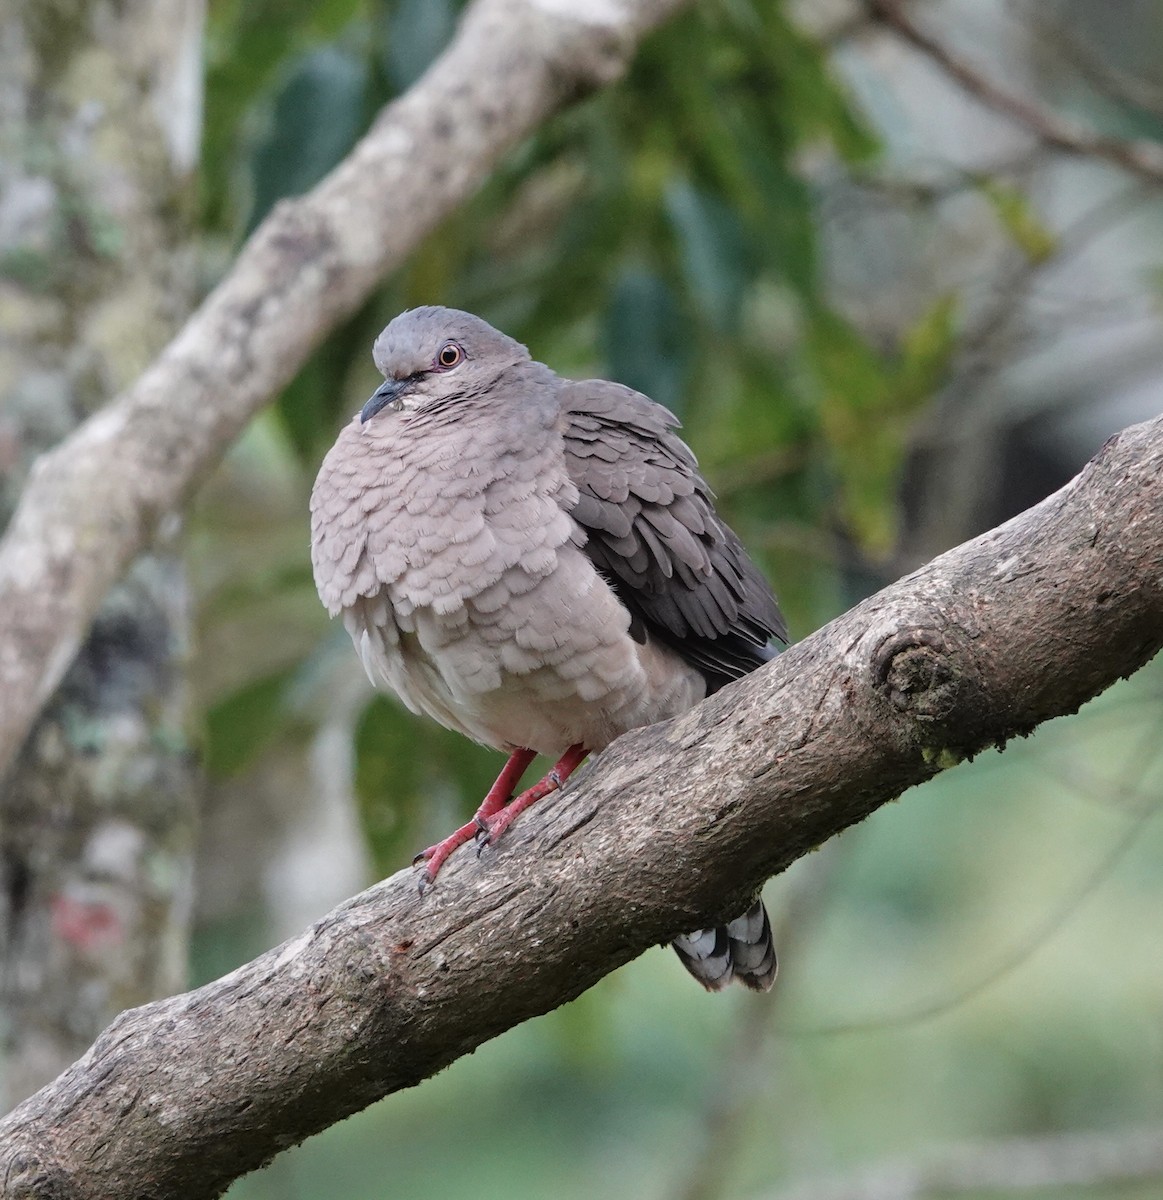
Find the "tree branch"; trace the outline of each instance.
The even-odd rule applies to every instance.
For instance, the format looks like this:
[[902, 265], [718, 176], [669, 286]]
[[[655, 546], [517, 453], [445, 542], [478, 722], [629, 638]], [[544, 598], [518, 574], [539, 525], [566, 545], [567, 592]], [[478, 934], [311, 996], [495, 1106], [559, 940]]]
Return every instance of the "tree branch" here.
[[959, 760], [1071, 711], [1151, 658], [1163, 643], [1163, 417], [1112, 438], [1076, 480], [1029, 512], [931, 562], [677, 720], [633, 732], [612, 745], [579, 781], [523, 818], [482, 861], [461, 852], [422, 899], [405, 871], [341, 906], [304, 933], [211, 985], [122, 1014], [78, 1063], [0, 1122], [0, 1174], [6, 1198], [211, 1197], [280, 1150], [392, 1091], [413, 1085], [507, 1028], [569, 1000], [653, 944], [738, 910], [764, 879], [892, 798]]
[[329, 330], [356, 308], [423, 237], [481, 184], [504, 153], [559, 107], [622, 75], [640, 39], [688, 0], [606, 0], [573, 7], [553, 0], [476, 0], [447, 51], [409, 92], [385, 108], [369, 133], [340, 165], [308, 195], [279, 204], [249, 240], [233, 268], [138, 383], [39, 460], [0, 548], [0, 779], [74, 656], [104, 595], [168, 513], [174, 513], [259, 408], [286, 383]]
[[984, 104], [1023, 126], [1044, 143], [1066, 153], [1102, 159], [1156, 184], [1163, 182], [1163, 149], [1155, 142], [1111, 137], [1096, 133], [1068, 120], [997, 84], [931, 34], [922, 29], [906, 12], [902, 0], [864, 0], [869, 13], [935, 62], [966, 91]]
[[1043, 45], [1047, 46], [1101, 96], [1121, 106], [1137, 108], [1154, 117], [1163, 116], [1163, 87], [1105, 57], [1076, 32], [1063, 12], [1059, 12], [1058, 19], [1040, 10], [1035, 0], [1034, 4], [1024, 7], [1022, 18]]

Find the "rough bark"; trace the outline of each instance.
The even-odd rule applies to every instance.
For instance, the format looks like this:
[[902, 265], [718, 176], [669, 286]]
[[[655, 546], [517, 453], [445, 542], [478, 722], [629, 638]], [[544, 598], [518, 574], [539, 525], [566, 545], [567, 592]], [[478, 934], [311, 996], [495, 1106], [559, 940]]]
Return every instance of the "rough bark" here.
[[571, 6], [556, 0], [479, 0], [467, 12], [450, 48], [409, 92], [387, 107], [347, 159], [307, 196], [279, 204], [248, 242], [232, 270], [139, 381], [38, 462], [0, 549], [0, 779], [26, 736], [31, 722], [72, 661], [99, 604], [136, 552], [148, 544], [166, 515], [175, 512], [253, 414], [292, 377], [317, 343], [442, 219], [478, 187], [503, 154], [557, 108], [622, 75], [640, 38], [679, 8], [685, 0], [600, 0]]
[[404, 871], [336, 909], [301, 935], [209, 986], [122, 1014], [79, 1062], [0, 1123], [0, 1174], [6, 1198], [209, 1197], [283, 1148], [392, 1091], [411, 1086], [505, 1029], [567, 1001], [653, 944], [738, 910], [764, 879], [908, 788], [973, 754], [1069, 712], [1150, 659], [1163, 644], [1163, 423], [1163, 417], [1112, 438], [1077, 480], [1035, 508], [894, 584], [690, 713], [620, 739], [559, 796], [530, 811], [480, 860], [462, 851], [423, 898]]
[[[0, 315], [5, 351], [0, 369], [0, 525], [7, 521], [33, 459], [133, 379], [164, 345], [193, 305], [193, 269], [188, 247], [190, 193], [199, 133], [202, 0], [133, 0], [110, 9], [69, 0], [23, 0], [0, 17]], [[0, 1006], [4, 1017], [1, 1109], [29, 1094], [76, 1057], [116, 1012], [182, 986], [192, 874], [194, 774], [185, 739], [186, 586], [180, 562], [171, 550], [157, 550], [139, 561], [103, 604], [68, 676], [5, 782], [0, 837]]]

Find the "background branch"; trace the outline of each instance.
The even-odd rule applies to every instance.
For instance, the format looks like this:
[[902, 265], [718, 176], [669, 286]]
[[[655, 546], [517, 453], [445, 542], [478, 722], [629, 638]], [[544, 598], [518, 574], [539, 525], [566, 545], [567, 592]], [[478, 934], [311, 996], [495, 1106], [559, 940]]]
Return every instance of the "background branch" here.
[[123, 1014], [67, 1072], [0, 1122], [0, 1175], [6, 1197], [208, 1197], [293, 1143], [394, 1090], [413, 1085], [507, 1028], [567, 1001], [653, 944], [736, 909], [769, 876], [917, 782], [1078, 706], [1150, 659], [1163, 641], [1163, 427], [1163, 417], [1113, 437], [1078, 479], [1027, 513], [933, 561], [787, 651], [778, 661], [674, 721], [634, 732], [616, 743], [564, 795], [521, 822], [482, 863], [462, 853], [423, 899], [405, 871], [341, 906], [300, 936], [212, 984]]
[[453, 44], [411, 90], [388, 106], [346, 160], [309, 194], [278, 205], [250, 239], [230, 272], [139, 381], [38, 462], [0, 547], [0, 779], [77, 651], [102, 598], [167, 515], [175, 513], [255, 412], [291, 378], [312, 350], [425, 235], [479, 186], [502, 155], [558, 107], [620, 77], [643, 36], [682, 6], [682, 0], [631, 0], [572, 8], [542, 0], [480, 0], [467, 11]]
[[1163, 149], [1154, 142], [1105, 136], [1086, 129], [999, 85], [916, 23], [908, 14], [900, 0], [865, 0], [869, 13], [935, 62], [957, 83], [981, 102], [1022, 125], [1044, 143], [1067, 153], [1101, 159], [1157, 184], [1163, 181]]
[[1100, 95], [1121, 104], [1154, 115], [1163, 114], [1163, 89], [1149, 80], [1124, 69], [1100, 56], [1069, 24], [1046, 13], [1036, 3], [1023, 7], [1021, 18], [1037, 35], [1040, 42], [1050, 48]]

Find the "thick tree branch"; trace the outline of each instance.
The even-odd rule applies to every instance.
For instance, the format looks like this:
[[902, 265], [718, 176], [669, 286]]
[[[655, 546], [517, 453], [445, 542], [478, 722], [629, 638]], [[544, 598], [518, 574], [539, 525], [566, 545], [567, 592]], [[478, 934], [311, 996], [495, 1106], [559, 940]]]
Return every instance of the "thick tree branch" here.
[[1097, 133], [1052, 112], [995, 82], [933, 35], [927, 32], [908, 15], [901, 0], [864, 0], [868, 12], [937, 64], [966, 91], [984, 104], [1023, 126], [1045, 144], [1067, 153], [1104, 160], [1155, 184], [1163, 183], [1163, 150], [1157, 142], [1113, 137]]
[[622, 75], [639, 40], [687, 0], [598, 0], [581, 6], [550, 0], [476, 0], [449, 49], [408, 93], [387, 107], [347, 159], [307, 196], [279, 204], [246, 245], [232, 270], [138, 383], [40, 459], [0, 547], [0, 779], [80, 645], [101, 600], [166, 515], [175, 512], [255, 412], [290, 379], [317, 343], [439, 222], [479, 186], [504, 153], [560, 106]]
[[305, 933], [209, 986], [122, 1014], [78, 1063], [0, 1122], [0, 1179], [5, 1198], [208, 1197], [289, 1145], [394, 1090], [413, 1085], [503, 1030], [563, 1003], [656, 942], [738, 910], [764, 879], [911, 786], [968, 756], [1069, 712], [1151, 658], [1163, 643], [1163, 417], [1111, 439], [1080, 477], [1042, 504], [901, 580], [683, 717], [621, 738], [563, 794], [525, 816], [481, 861], [461, 852], [422, 899], [405, 871], [339, 907]]

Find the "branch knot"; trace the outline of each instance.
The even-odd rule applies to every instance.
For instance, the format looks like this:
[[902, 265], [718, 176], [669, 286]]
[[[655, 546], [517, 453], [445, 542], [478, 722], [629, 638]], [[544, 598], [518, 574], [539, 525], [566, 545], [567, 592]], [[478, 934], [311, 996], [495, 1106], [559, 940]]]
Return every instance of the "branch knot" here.
[[954, 661], [943, 633], [936, 630], [915, 627], [890, 634], [880, 642], [873, 654], [872, 667], [876, 687], [896, 710], [911, 715], [916, 721], [930, 724], [945, 723], [958, 708], [964, 675]]

